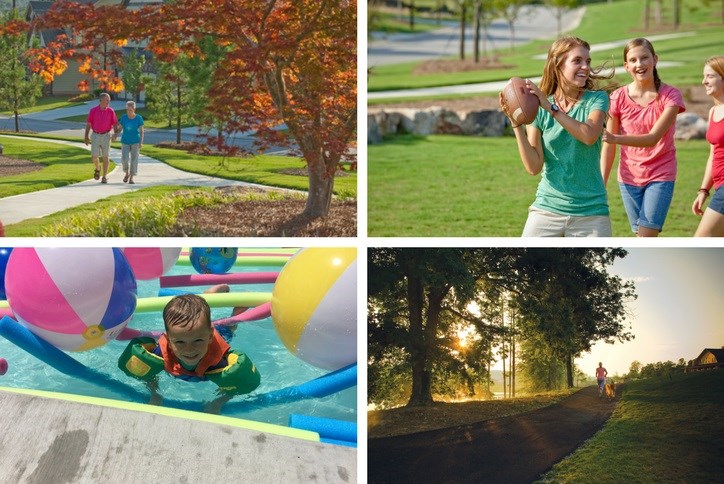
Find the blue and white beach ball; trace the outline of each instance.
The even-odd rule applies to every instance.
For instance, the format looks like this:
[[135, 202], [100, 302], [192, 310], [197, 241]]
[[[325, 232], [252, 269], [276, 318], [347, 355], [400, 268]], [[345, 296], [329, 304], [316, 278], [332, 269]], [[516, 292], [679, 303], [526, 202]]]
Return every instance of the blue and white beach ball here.
[[137, 294], [136, 280], [130, 266], [120, 249], [104, 248], [15, 248], [10, 256], [6, 271], [6, 290], [9, 305], [18, 321], [39, 337], [61, 349], [72, 351], [84, 351], [100, 346], [117, 337], [132, 316], [136, 306]]

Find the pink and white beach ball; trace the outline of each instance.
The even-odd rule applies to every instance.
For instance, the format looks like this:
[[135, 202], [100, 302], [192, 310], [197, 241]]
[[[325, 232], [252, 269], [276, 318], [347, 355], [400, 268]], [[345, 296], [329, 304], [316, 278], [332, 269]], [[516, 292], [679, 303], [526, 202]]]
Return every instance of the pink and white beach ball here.
[[170, 270], [177, 262], [181, 252], [181, 248], [139, 248], [134, 247], [122, 249], [132, 269], [137, 280], [149, 280], [158, 278]]
[[11, 253], [6, 270], [6, 291], [8, 303], [18, 321], [36, 335], [60, 349], [71, 351], [83, 351], [98, 347], [116, 338], [130, 320], [136, 307], [137, 291], [136, 280], [129, 264], [120, 249], [104, 248], [15, 248]]

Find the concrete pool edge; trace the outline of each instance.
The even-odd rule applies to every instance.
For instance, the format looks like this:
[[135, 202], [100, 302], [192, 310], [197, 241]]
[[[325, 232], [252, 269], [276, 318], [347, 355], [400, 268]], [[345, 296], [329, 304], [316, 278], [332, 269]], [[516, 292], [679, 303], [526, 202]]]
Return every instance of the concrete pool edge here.
[[165, 407], [90, 396], [40, 390], [0, 386], [0, 392], [4, 391], [39, 397], [73, 402], [127, 410], [151, 413], [171, 417], [224, 425], [251, 430], [316, 442], [321, 441], [318, 433], [272, 424], [237, 418]]
[[[105, 480], [153, 478], [155, 473], [165, 481], [171, 478], [208, 481], [217, 477], [237, 475], [246, 479], [280, 482], [314, 477], [319, 482], [356, 482], [356, 449], [319, 443], [317, 433], [290, 429], [295, 438], [279, 433], [279, 426], [268, 424], [247, 426], [248, 421], [233, 418], [104, 399], [34, 390], [0, 387], [0, 407], [2, 411], [0, 441], [3, 457], [0, 463], [0, 474], [23, 481], [28, 479], [49, 482], [59, 478]], [[295, 435], [305, 435], [313, 440], [303, 440]]]

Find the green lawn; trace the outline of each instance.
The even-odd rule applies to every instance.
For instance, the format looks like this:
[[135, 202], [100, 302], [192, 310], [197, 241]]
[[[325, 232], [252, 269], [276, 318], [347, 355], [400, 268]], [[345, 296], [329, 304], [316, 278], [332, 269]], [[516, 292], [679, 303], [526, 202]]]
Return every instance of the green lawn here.
[[[532, 77], [541, 75], [544, 61], [532, 56], [546, 53], [551, 40], [533, 42], [516, 48], [512, 54], [506, 48], [496, 53], [500, 62], [509, 67], [500, 69], [420, 75], [412, 72], [418, 62], [374, 67], [368, 81], [369, 92], [378, 91], [475, 83], [505, 80], [514, 75], [522, 77]], [[719, 55], [721, 43], [721, 24], [713, 21], [720, 13], [720, 6], [712, 2], [707, 6], [696, 0], [683, 0], [681, 32], [695, 31], [696, 35], [679, 39], [659, 40], [653, 43], [660, 60], [682, 62], [682, 66], [662, 68], [660, 73], [663, 80], [671, 84], [696, 84], [700, 82], [703, 63], [710, 55]], [[609, 3], [589, 4], [580, 26], [572, 32], [592, 44], [625, 39], [648, 35], [642, 28], [643, 0], [625, 0]], [[592, 53], [593, 65], [599, 65], [614, 58], [617, 63], [621, 63], [622, 47]], [[670, 28], [655, 34], [671, 32]], [[619, 79], [628, 79], [624, 74]]]
[[[406, 135], [387, 139], [382, 145], [368, 146], [368, 236], [412, 236], [518, 237], [521, 233], [540, 178], [528, 175], [522, 166], [513, 137], [491, 138], [452, 136], [437, 136], [421, 137]], [[674, 197], [662, 236], [692, 236], [700, 220], [691, 213], [690, 208], [702, 177], [709, 150], [708, 142], [702, 141], [677, 142], [679, 170]], [[608, 186], [613, 235], [617, 237], [633, 236], [624, 210], [614, 172]]]
[[[36, 100], [36, 104], [32, 107], [26, 108], [19, 110], [19, 114], [24, 114], [55, 109], [75, 106], [83, 104], [82, 102], [70, 103], [67, 100], [74, 96], [54, 96], [50, 97], [44, 97]], [[9, 115], [13, 113], [7, 111], [0, 111], [0, 114]]]
[[[46, 165], [45, 169], [20, 175], [0, 177], [0, 198], [35, 191], [62, 186], [89, 179], [93, 174], [89, 151], [79, 148], [48, 142], [32, 140], [22, 140], [0, 136], [6, 156], [27, 159]], [[308, 190], [308, 177], [281, 173], [282, 170], [299, 169], [305, 166], [300, 158], [262, 155], [243, 158], [224, 158], [189, 154], [184, 151], [145, 146], [143, 153], [184, 171], [284, 188]], [[344, 172], [348, 175], [336, 177], [334, 192], [338, 196], [355, 198], [357, 191], [357, 172]], [[117, 142], [114, 147], [121, 147]]]
[[724, 471], [724, 420], [722, 416], [724, 397], [724, 370], [712, 370], [688, 374], [676, 374], [669, 378], [643, 380], [626, 383], [616, 409], [604, 428], [575, 452], [558, 464], [543, 478], [541, 482], [720, 482]]
[[[93, 166], [91, 162], [90, 151], [79, 148], [56, 143], [17, 139], [0, 136], [0, 142], [4, 148], [4, 155], [12, 157], [34, 161], [45, 166], [42, 170], [16, 175], [0, 177], [0, 198], [68, 185], [92, 178], [93, 172]], [[111, 170], [115, 165], [111, 162]]]

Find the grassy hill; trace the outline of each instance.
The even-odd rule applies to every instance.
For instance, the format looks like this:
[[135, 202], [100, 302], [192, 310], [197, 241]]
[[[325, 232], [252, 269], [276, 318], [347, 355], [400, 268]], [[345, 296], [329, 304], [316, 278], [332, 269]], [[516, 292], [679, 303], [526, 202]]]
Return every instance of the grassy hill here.
[[724, 410], [724, 370], [675, 375], [668, 377], [630, 382], [625, 385], [620, 401], [610, 420], [603, 429], [573, 454], [558, 464], [544, 478], [542, 482], [719, 482], [724, 474], [724, 421], [721, 417]]

